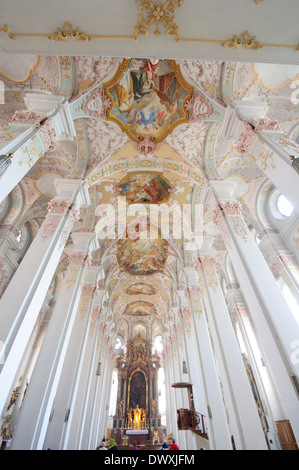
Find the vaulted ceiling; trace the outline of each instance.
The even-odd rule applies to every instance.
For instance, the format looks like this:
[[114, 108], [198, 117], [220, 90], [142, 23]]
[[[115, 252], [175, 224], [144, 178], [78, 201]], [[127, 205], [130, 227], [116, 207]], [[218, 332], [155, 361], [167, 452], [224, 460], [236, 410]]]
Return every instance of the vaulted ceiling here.
[[[95, 230], [100, 219], [97, 207], [107, 205], [117, 210], [121, 184], [130, 189], [133, 202], [160, 203], [157, 194], [166, 189], [174, 206], [196, 202], [204, 204], [204, 234], [215, 238], [215, 246], [221, 254], [224, 247], [205, 199], [209, 177], [229, 179], [238, 183], [239, 193], [249, 223], [258, 218], [256, 199], [267, 180], [249, 156], [240, 154], [231, 140], [221, 138], [231, 103], [241, 100], [260, 101], [268, 105], [268, 117], [278, 119], [283, 131], [289, 133], [298, 117], [298, 107], [290, 105], [291, 83], [299, 77], [296, 15], [292, 14], [296, 1], [243, 1], [189, 0], [177, 6], [176, 23], [179, 27], [180, 41], [176, 43], [174, 34], [166, 35], [164, 25], [159, 23], [160, 35], [156, 36], [148, 25], [149, 36], [138, 36], [138, 42], [132, 39], [138, 19], [138, 1], [120, 0], [76, 3], [76, 9], [69, 0], [59, 4], [54, 0], [48, 10], [38, 1], [30, 0], [25, 4], [11, 0], [0, 8], [3, 31], [0, 35], [2, 49], [9, 54], [0, 55], [1, 78], [5, 86], [5, 105], [0, 108], [0, 122], [3, 140], [11, 138], [10, 123], [14, 123], [16, 135], [31, 125], [41, 123], [45, 116], [28, 112], [27, 97], [37, 92], [42, 96], [60, 96], [68, 100], [75, 133], [74, 140], [58, 140], [51, 125], [51, 117], [40, 130], [46, 151], [14, 191], [15, 210], [9, 213], [4, 223], [29, 223], [33, 233], [44, 218], [49, 199], [54, 196], [53, 183], [54, 178], [84, 178], [89, 186], [91, 207], [81, 211], [81, 219], [73, 230]], [[192, 260], [192, 254], [185, 254], [181, 240], [171, 239], [170, 243], [154, 242], [146, 244], [140, 240], [117, 240], [99, 236], [100, 248], [93, 256], [93, 262], [104, 274], [101, 286], [109, 292], [109, 305], [120, 333], [128, 316], [145, 320], [153, 314], [161, 333], [176, 301], [176, 289], [184, 284], [181, 267]], [[128, 56], [140, 60], [139, 67], [147, 68], [147, 57], [159, 56], [161, 69], [168, 67], [170, 57], [174, 68], [167, 69], [169, 74], [175, 72], [179, 90], [185, 90], [181, 98], [181, 121], [172, 126], [168, 120], [164, 133], [144, 124], [139, 136], [136, 115], [127, 114], [125, 119], [115, 112], [113, 120], [107, 113], [116, 99], [115, 85], [120, 84], [130, 62]], [[238, 47], [224, 47], [220, 41], [241, 35], [247, 30], [262, 43], [268, 44], [257, 50], [245, 46], [244, 37]], [[50, 40], [47, 35], [61, 27], [66, 19], [70, 21], [62, 29], [66, 35], [76, 27], [92, 37], [85, 41], [66, 36], [66, 41]], [[156, 192], [145, 199], [143, 188], [149, 184]], [[137, 174], [144, 179], [131, 181], [127, 176]], [[138, 112], [141, 99], [135, 96], [133, 101]], [[169, 107], [162, 110], [167, 119], [172, 112]], [[9, 32], [20, 35], [9, 38]], [[279, 67], [274, 62], [286, 63]], [[37, 42], [34, 33], [41, 37]], [[279, 29], [279, 41], [275, 36]]]

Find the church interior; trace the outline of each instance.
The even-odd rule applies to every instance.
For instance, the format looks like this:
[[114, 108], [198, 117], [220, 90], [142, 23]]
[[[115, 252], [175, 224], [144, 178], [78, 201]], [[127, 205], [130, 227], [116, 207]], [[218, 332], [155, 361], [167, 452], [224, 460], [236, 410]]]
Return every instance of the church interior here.
[[59, 3], [53, 0], [51, 10], [36, 0], [9, 0], [0, 10], [0, 450], [95, 450], [103, 440], [106, 447], [113, 438], [119, 450], [129, 450], [135, 440], [141, 450], [157, 450], [174, 439], [180, 450], [298, 450], [299, 430], [299, 45], [296, 0], [185, 0], [102, 0], [96, 7], [92, 0]]

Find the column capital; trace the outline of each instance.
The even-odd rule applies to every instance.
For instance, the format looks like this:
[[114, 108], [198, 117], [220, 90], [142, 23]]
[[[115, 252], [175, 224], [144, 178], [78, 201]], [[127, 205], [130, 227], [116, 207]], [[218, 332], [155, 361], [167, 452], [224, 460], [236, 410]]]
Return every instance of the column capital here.
[[259, 101], [233, 100], [233, 106], [237, 114], [241, 120], [248, 121], [255, 119], [259, 120], [265, 118], [267, 114], [268, 110], [268, 105]]
[[186, 298], [185, 290], [178, 290], [177, 292], [179, 296], [180, 300], [180, 308], [188, 307], [189, 306], [187, 296]]
[[96, 293], [96, 288], [97, 288], [96, 284], [84, 284], [82, 289], [82, 293], [81, 296], [84, 297], [89, 297], [89, 298], [93, 297]]
[[90, 200], [89, 196], [88, 189], [86, 182], [80, 178], [78, 179], [64, 179], [58, 178], [53, 182], [57, 195], [61, 199], [67, 199], [74, 200], [74, 196], [79, 207], [88, 207], [90, 204]]
[[218, 201], [227, 201], [233, 199], [234, 197], [235, 190], [238, 184], [234, 181], [220, 180], [210, 180], [209, 184], [213, 189]]
[[190, 296], [191, 297], [201, 298], [203, 296], [203, 292], [201, 286], [197, 285], [198, 286], [190, 286], [186, 287], [185, 292], [186, 297]]
[[47, 208], [48, 213], [57, 214], [62, 214], [68, 210], [72, 205], [72, 201], [65, 199], [60, 199], [56, 197], [49, 201]]
[[80, 266], [87, 262], [88, 255], [84, 252], [70, 252], [68, 256], [69, 262], [69, 266]]
[[220, 201], [218, 205], [221, 210], [222, 210], [224, 214], [229, 215], [238, 215], [242, 214], [242, 205], [239, 201], [233, 200], [230, 200], [226, 201]]
[[279, 234], [279, 230], [275, 229], [265, 229], [261, 231], [258, 235], [259, 240], [262, 240], [265, 236], [270, 235], [277, 235]]
[[282, 274], [285, 269], [289, 267], [298, 267], [298, 264], [295, 255], [290, 254], [286, 253], [281, 253], [276, 256], [272, 261], [269, 267], [272, 273], [276, 280], [278, 280]]
[[98, 240], [95, 233], [93, 232], [75, 232], [71, 234], [71, 236], [73, 243], [73, 251], [87, 251], [89, 252], [97, 250], [99, 247]]
[[198, 284], [198, 275], [196, 267], [196, 261], [195, 261], [192, 267], [185, 267], [183, 268], [186, 275], [187, 279], [188, 286], [197, 286]]
[[202, 256], [201, 254], [198, 259], [196, 265], [198, 270], [207, 269], [216, 269], [217, 261], [216, 257], [215, 256], [207, 255]]

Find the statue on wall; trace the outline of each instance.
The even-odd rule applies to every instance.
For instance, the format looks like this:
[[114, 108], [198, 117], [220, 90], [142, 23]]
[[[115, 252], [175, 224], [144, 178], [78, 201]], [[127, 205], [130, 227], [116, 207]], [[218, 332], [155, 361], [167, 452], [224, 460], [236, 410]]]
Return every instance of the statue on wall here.
[[151, 401], [151, 409], [152, 415], [154, 418], [157, 414], [157, 398], [153, 399]]
[[141, 428], [142, 420], [141, 422], [141, 417], [142, 411], [139, 407], [138, 404], [137, 406], [134, 410], [134, 424], [133, 426], [135, 430], [140, 430]]
[[124, 405], [124, 399], [120, 398], [118, 402], [118, 415], [121, 416], [123, 415]]
[[127, 414], [127, 425], [130, 430], [133, 426], [132, 410], [131, 408], [130, 408]]

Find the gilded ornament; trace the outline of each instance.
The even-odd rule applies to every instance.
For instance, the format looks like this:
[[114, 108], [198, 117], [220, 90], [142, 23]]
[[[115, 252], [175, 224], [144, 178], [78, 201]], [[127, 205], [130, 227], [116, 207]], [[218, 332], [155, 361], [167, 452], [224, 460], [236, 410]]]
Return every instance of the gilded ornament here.
[[7, 34], [7, 35], [10, 39], [14, 39], [14, 35], [12, 34], [10, 29], [8, 25], [4, 25], [4, 27], [0, 29], [0, 32], [3, 32]]
[[236, 49], [240, 47], [241, 46], [243, 46], [248, 49], [254, 50], [258, 50], [262, 48], [264, 44], [262, 44], [257, 41], [256, 42], [255, 36], [251, 37], [248, 31], [244, 33], [239, 37], [235, 35], [230, 39], [222, 43], [223, 47], [227, 47]]
[[80, 40], [85, 42], [89, 42], [91, 38], [91, 37], [84, 33], [82, 33], [78, 27], [74, 30], [71, 30], [72, 26], [69, 22], [65, 22], [62, 28], [64, 29], [57, 28], [56, 32], [53, 33], [48, 36], [48, 39], [53, 40], [62, 41], [66, 41], [70, 38], [71, 38], [76, 41]]
[[[159, 37], [160, 33], [159, 26], [162, 24], [166, 29], [166, 36], [174, 35], [176, 38], [176, 42], [178, 42], [180, 38], [178, 27], [176, 23], [175, 24], [176, 18], [177, 7], [180, 7], [184, 2], [184, 0], [168, 0], [163, 4], [161, 0], [154, 1], [150, 0], [135, 0], [140, 3], [138, 8], [141, 13], [138, 17], [139, 22], [136, 24], [134, 35], [134, 40], [138, 40], [138, 35], [140, 34], [149, 35], [149, 28], [152, 24], [156, 25], [155, 35]], [[145, 9], [145, 15], [143, 12]]]
[[252, 154], [253, 159], [259, 162], [263, 170], [271, 169], [275, 169], [275, 166], [273, 158], [274, 153], [270, 151], [268, 151], [263, 148], [262, 147], [257, 155]]

